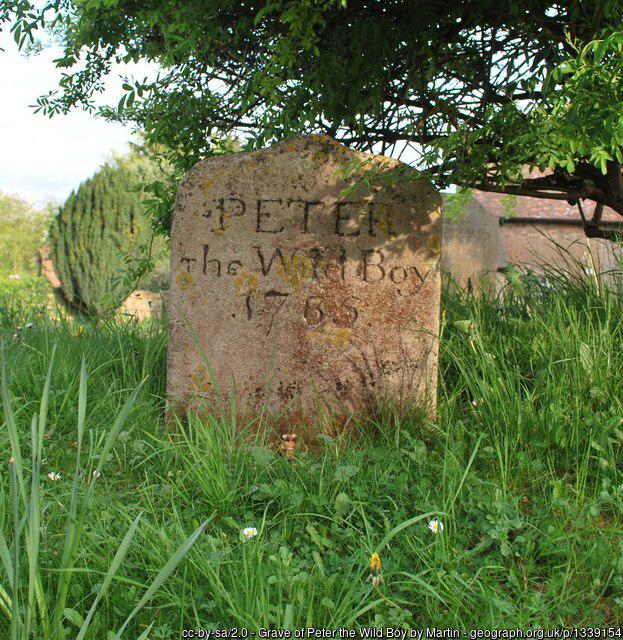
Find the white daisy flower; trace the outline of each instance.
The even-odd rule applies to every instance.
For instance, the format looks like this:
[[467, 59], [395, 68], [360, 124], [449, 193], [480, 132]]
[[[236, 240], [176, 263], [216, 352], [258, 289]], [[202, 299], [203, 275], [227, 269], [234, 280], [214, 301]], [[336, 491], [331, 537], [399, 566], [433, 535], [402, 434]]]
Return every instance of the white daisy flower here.
[[97, 470], [94, 470], [92, 475], [93, 475], [94, 478], [99, 478], [101, 476], [101, 472]]
[[258, 531], [256, 528], [252, 527], [247, 527], [242, 530], [242, 535], [247, 539], [251, 539], [257, 536], [258, 535]]
[[428, 527], [432, 533], [437, 534], [441, 532], [443, 532], [444, 528], [443, 523], [437, 519], [433, 519], [428, 523]]
[[47, 476], [51, 482], [55, 482], [61, 479], [61, 474], [53, 471], [47, 474]]

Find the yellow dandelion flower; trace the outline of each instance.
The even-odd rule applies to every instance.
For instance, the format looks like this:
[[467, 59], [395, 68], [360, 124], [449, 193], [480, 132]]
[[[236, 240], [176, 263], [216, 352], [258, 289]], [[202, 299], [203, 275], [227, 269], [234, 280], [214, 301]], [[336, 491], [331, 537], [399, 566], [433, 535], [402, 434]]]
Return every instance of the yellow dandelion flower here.
[[381, 568], [381, 560], [379, 554], [375, 552], [370, 556], [370, 560], [369, 562], [371, 571], [372, 571], [376, 573], [380, 572]]

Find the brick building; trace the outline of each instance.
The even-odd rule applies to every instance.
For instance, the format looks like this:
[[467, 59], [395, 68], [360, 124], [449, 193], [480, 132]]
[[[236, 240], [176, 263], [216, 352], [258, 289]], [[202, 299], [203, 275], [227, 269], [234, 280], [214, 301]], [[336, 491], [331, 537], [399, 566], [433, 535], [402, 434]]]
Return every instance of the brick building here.
[[[481, 280], [496, 282], [496, 274], [510, 264], [541, 273], [548, 265], [570, 271], [585, 266], [587, 270], [593, 269], [601, 273], [623, 272], [623, 245], [606, 240], [586, 238], [577, 206], [568, 205], [566, 201], [520, 197], [515, 198], [510, 207], [504, 203], [504, 195], [474, 191], [472, 199], [465, 212], [454, 221], [444, 221], [442, 268], [464, 286], [469, 279], [474, 283]], [[623, 230], [623, 218], [612, 210], [605, 208], [602, 219], [604, 226]], [[587, 215], [592, 212], [590, 203]]]

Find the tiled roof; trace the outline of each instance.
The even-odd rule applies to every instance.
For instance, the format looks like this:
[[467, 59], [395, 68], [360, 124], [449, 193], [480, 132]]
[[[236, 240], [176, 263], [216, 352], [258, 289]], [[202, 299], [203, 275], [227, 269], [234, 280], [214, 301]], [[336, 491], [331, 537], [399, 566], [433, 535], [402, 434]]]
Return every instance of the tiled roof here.
[[[565, 200], [552, 200], [548, 199], [519, 196], [515, 198], [514, 216], [532, 218], [536, 219], [558, 217], [562, 220], [569, 219], [581, 220], [577, 205], [569, 205]], [[474, 190], [473, 195], [479, 201], [492, 213], [500, 217], [504, 216], [508, 206], [504, 204], [504, 199], [509, 197], [501, 194], [478, 191]], [[622, 222], [623, 218], [610, 208], [605, 208], [602, 217], [603, 221], [611, 221]], [[584, 209], [588, 219], [592, 216], [594, 203], [585, 200]]]

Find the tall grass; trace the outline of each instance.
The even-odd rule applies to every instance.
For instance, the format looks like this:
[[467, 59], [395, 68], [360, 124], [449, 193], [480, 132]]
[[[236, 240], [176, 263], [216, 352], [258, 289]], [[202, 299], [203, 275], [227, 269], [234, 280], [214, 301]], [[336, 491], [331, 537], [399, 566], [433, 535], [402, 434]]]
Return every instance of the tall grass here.
[[[140, 382], [123, 405], [108, 431], [101, 437], [102, 447], [92, 447], [86, 461], [82, 457], [87, 411], [87, 361], [82, 357], [78, 389], [75, 467], [71, 495], [66, 515], [65, 535], [59, 562], [51, 577], [39, 561], [42, 538], [42, 516], [45, 509], [41, 487], [41, 469], [55, 351], [53, 347], [39, 406], [39, 413], [32, 416], [30, 445], [31, 451], [30, 466], [23, 463], [20, 436], [9, 389], [3, 347], [1, 387], [3, 410], [11, 454], [9, 459], [10, 501], [12, 516], [12, 538], [9, 543], [0, 531], [0, 556], [8, 589], [1, 587], [2, 605], [12, 640], [42, 637], [57, 640], [67, 637], [69, 631], [68, 622], [78, 629], [77, 640], [87, 637], [100, 600], [105, 597], [132, 543], [142, 514], [137, 516], [123, 537], [85, 618], [76, 610], [67, 606], [72, 581], [75, 577], [76, 563], [85, 529], [90, 515], [93, 491], [105, 468], [118, 438], [135, 403], [144, 380]], [[114, 636], [117, 640], [134, 617], [151, 598], [176, 568], [208, 523], [206, 519], [167, 560]], [[49, 481], [58, 482], [63, 476], [52, 470], [48, 475]], [[26, 562], [22, 556], [22, 541], [26, 551]], [[86, 484], [86, 490], [81, 491], [81, 484]], [[30, 489], [26, 484], [30, 475]]]
[[[21, 486], [16, 465], [0, 476], [0, 520], [13, 576], [20, 574], [16, 594], [25, 617], [28, 602], [35, 603], [30, 625], [41, 623], [37, 593], [49, 608], [63, 581], [63, 627], [76, 633], [95, 605], [83, 638], [106, 638], [107, 631], [120, 629], [162, 568], [205, 519], [210, 519], [180, 564], [149, 596], [124, 629], [128, 637], [177, 638], [184, 628], [344, 626], [530, 627], [617, 625], [623, 623], [623, 481], [621, 474], [623, 371], [621, 299], [592, 279], [549, 272], [548, 278], [513, 279], [498, 298], [446, 290], [443, 301], [438, 418], [434, 424], [417, 414], [404, 415], [389, 406], [360, 426], [358, 439], [323, 436], [311, 451], [302, 442], [292, 463], [277, 455], [267, 434], [239, 426], [236, 416], [193, 416], [180, 432], [168, 435], [163, 429], [164, 335], [161, 326], [110, 323], [77, 331], [76, 326], [35, 318], [33, 327], [13, 339], [14, 327], [0, 318], [6, 343], [6, 387], [15, 415], [4, 412], [3, 445], [22, 456], [23, 483], [32, 482], [31, 468], [39, 465], [40, 521], [23, 517], [33, 487]], [[115, 416], [147, 374], [91, 493], [69, 580], [60, 571], [74, 489], [68, 471], [80, 467], [77, 494], [82, 505], [89, 490], [84, 480], [98, 464]], [[14, 582], [4, 579], [0, 593], [0, 628], [10, 634]], [[30, 416], [41, 415], [41, 389], [46, 389], [47, 369], [54, 343], [59, 345], [47, 393], [47, 417], [30, 431]], [[14, 555], [16, 538], [36, 549], [40, 588], [28, 578], [31, 554]], [[89, 367], [89, 396], [84, 420], [80, 409], [82, 352]], [[374, 586], [368, 561], [373, 551], [381, 554], [383, 583]], [[43, 443], [42, 459], [26, 455], [30, 441]], [[247, 541], [240, 533], [245, 526], [257, 527], [259, 535]], [[435, 535], [427, 526], [432, 518], [440, 520], [445, 529]], [[84, 445], [79, 450], [75, 426], [83, 420]], [[51, 469], [63, 474], [57, 483], [46, 480]], [[10, 492], [21, 507], [15, 516]]]

